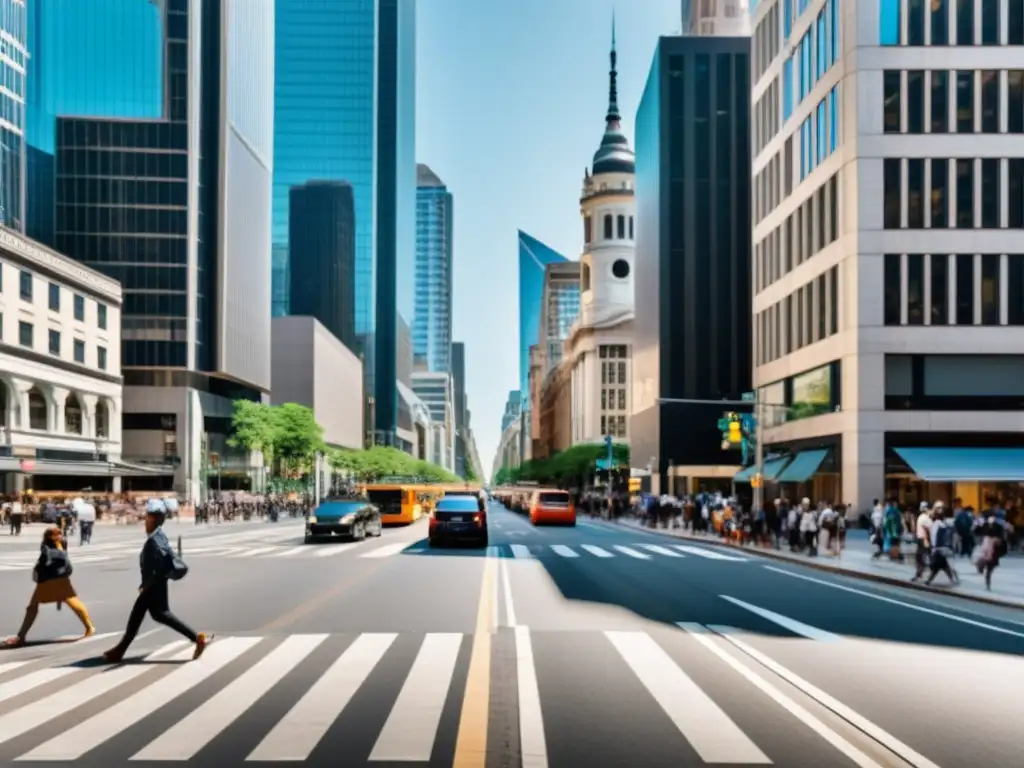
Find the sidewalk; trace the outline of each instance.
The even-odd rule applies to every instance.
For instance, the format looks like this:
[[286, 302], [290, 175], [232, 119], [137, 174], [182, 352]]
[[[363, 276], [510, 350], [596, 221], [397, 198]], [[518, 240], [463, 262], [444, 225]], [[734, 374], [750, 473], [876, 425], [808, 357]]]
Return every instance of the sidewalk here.
[[709, 545], [741, 549], [751, 555], [782, 561], [792, 562], [811, 568], [932, 593], [943, 594], [995, 605], [1024, 608], [1024, 558], [1013, 556], [1004, 557], [993, 575], [993, 583], [991, 591], [985, 589], [984, 580], [972, 563], [966, 558], [958, 558], [951, 563], [960, 576], [960, 585], [950, 587], [944, 574], [937, 576], [931, 587], [909, 581], [915, 572], [912, 544], [905, 563], [892, 562], [887, 559], [872, 559], [873, 548], [869, 544], [866, 530], [849, 530], [845, 548], [840, 555], [822, 553], [813, 558], [801, 553], [792, 553], [787, 548], [780, 550], [750, 545], [742, 547], [725, 541], [717, 535], [706, 535], [675, 529], [653, 529], [642, 526], [637, 520], [622, 519], [617, 523], [607, 524], [634, 528], [671, 537], [700, 542]]

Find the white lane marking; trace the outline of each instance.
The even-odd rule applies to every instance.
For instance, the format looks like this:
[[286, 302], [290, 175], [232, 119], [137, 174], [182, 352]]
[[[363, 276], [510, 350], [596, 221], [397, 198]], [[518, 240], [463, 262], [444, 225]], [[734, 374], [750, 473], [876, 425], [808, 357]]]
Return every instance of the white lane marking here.
[[345, 553], [359, 546], [362, 542], [344, 542], [342, 543], [336, 543], [329, 545], [325, 545], [316, 552], [316, 557], [321, 558], [334, 556]]
[[721, 598], [784, 628], [797, 635], [820, 642], [838, 642], [842, 640], [841, 636], [832, 633], [809, 625], [775, 612], [756, 606], [726, 595], [720, 595]]
[[602, 558], [611, 558], [615, 556], [606, 550], [598, 546], [586, 544], [580, 544], [581, 548], [593, 555]]
[[381, 558], [394, 556], [399, 554], [407, 548], [408, 544], [404, 543], [392, 543], [394, 544], [385, 545], [359, 556], [362, 558]]
[[86, 556], [76, 557], [72, 560], [74, 565], [75, 565], [109, 561], [115, 558], [113, 555], [84, 555]]
[[[111, 637], [120, 635], [120, 632], [109, 632], [92, 635], [86, 639], [80, 635], [69, 635], [61, 636], [56, 640], [60, 643], [65, 643], [76, 648], [82, 645]], [[160, 630], [149, 630], [145, 635], [141, 634], [137, 636], [136, 640], [147, 635], [155, 633]]]
[[879, 743], [916, 768], [939, 768], [939, 766], [858, 713], [735, 636], [739, 632], [735, 628], [713, 625], [708, 628], [718, 633], [727, 641], [777, 675]]
[[429, 762], [445, 702], [464, 635], [457, 633], [427, 634], [407, 678], [370, 755], [369, 762]]
[[522, 768], [548, 768], [548, 756], [542, 710], [530, 632], [526, 626], [515, 626], [517, 670], [518, 708], [520, 739], [521, 762]]
[[769, 765], [773, 763], [729, 717], [671, 658], [650, 636], [642, 632], [606, 631], [605, 635], [650, 694], [676, 726], [704, 762], [750, 765]]
[[486, 558], [500, 558], [500, 548], [496, 545], [489, 545], [486, 549]]
[[551, 550], [562, 557], [567, 558], [578, 558], [579, 554], [566, 545], [557, 544], [550, 546]]
[[885, 596], [875, 594], [850, 587], [803, 575], [770, 566], [764, 566], [769, 570], [784, 575], [808, 581], [839, 590], [910, 609], [919, 612], [944, 618], [968, 625], [1019, 638], [1024, 638], [1024, 633], [974, 620], [937, 610], [928, 608]]
[[708, 549], [687, 545], [673, 545], [674, 548], [684, 553], [702, 557], [712, 560], [739, 562], [746, 562], [747, 558], [721, 554], [721, 553]]
[[291, 549], [286, 550], [273, 556], [280, 557], [288, 557], [300, 554], [301, 553], [310, 551], [310, 547], [307, 545], [301, 545]]
[[31, 660], [25, 660], [21, 661], [16, 661], [0, 663], [0, 675], [2, 675], [15, 670], [31, 662]]
[[368, 633], [359, 636], [275, 726], [249, 755], [247, 761], [271, 762], [276, 761], [305, 761], [375, 668], [397, 637], [394, 633]]
[[236, 558], [243, 557], [241, 558], [257, 556], [276, 551], [280, 548], [276, 546], [267, 546], [265, 547], [261, 547], [249, 550], [243, 550], [231, 555]]
[[707, 630], [699, 624], [681, 622], [677, 624], [699, 643], [812, 730], [862, 768], [882, 768], [882, 766], [847, 741], [804, 708], [717, 646], [706, 634]]
[[505, 607], [506, 619], [506, 625], [509, 627], [516, 627], [517, 625], [510, 580], [510, 573], [507, 561], [503, 558], [499, 563]]
[[82, 670], [69, 666], [58, 667], [38, 670], [0, 685], [0, 702], [6, 701], [41, 686], [47, 685]]
[[685, 556], [666, 547], [652, 544], [641, 544], [640, 546], [647, 550], [663, 556], [678, 558], [683, 558]]
[[[61, 686], [57, 692], [12, 711], [0, 718], [0, 743], [6, 743], [44, 724], [61, 717], [79, 707], [150, 671], [150, 667], [143, 664], [116, 667], [90, 676], [67, 687]], [[153, 661], [172, 646], [177, 646], [176, 642], [150, 653], [144, 661]]]
[[183, 666], [131, 696], [81, 722], [18, 758], [19, 761], [66, 761], [75, 760], [119, 734], [201, 683], [260, 642], [259, 636], [217, 639], [206, 651], [199, 661], [190, 662], [194, 650], [190, 647], [171, 660], [183, 662]]
[[528, 546], [517, 544], [511, 544], [510, 547], [514, 557], [517, 558], [532, 558], [532, 554]]
[[628, 556], [638, 559], [647, 560], [652, 558], [648, 555], [640, 552], [630, 547], [618, 545], [613, 545], [614, 549]]
[[188, 761], [246, 711], [299, 664], [327, 638], [327, 634], [292, 635], [220, 691], [129, 759], [133, 761]]

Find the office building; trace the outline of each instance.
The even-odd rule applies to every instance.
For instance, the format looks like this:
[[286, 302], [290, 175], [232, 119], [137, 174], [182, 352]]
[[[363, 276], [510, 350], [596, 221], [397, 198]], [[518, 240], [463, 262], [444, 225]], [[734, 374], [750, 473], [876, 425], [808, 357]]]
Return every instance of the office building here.
[[441, 180], [427, 165], [419, 164], [417, 168], [416, 227], [415, 301], [413, 328], [414, 365], [417, 369], [438, 372], [451, 371], [453, 285], [453, 197]]
[[670, 464], [676, 493], [702, 482], [721, 481], [726, 488], [741, 461], [737, 451], [722, 451], [717, 422], [723, 411], [722, 405], [666, 403], [664, 398], [716, 401], [741, 398], [751, 387], [750, 298], [750, 38], [684, 36], [660, 38], [636, 117], [636, 207], [635, 292], [632, 411], [629, 427], [633, 460], [640, 467], [652, 463], [655, 493], [667, 488]]
[[346, 182], [311, 181], [291, 189], [289, 196], [289, 236], [290, 250], [296, 257], [290, 271], [290, 312], [294, 315], [314, 317], [349, 349], [358, 354], [355, 329], [356, 307], [355, 255], [356, 245], [356, 226], [353, 187]]
[[635, 155], [622, 131], [618, 100], [616, 51], [613, 37], [609, 78], [609, 103], [605, 118], [605, 130], [589, 170], [585, 171], [579, 203], [583, 226], [583, 252], [580, 257], [581, 305], [579, 317], [570, 329], [564, 344], [566, 362], [570, 372], [569, 395], [570, 420], [569, 433], [571, 443], [596, 442], [610, 435], [619, 442], [628, 442], [628, 425], [632, 404], [630, 395], [634, 300], [633, 272], [636, 230], [635, 217]]
[[[273, 139], [273, 5], [269, 2], [191, 4], [183, 0], [165, 2], [165, 116], [155, 121], [58, 116], [56, 136], [56, 241], [59, 250], [123, 283], [124, 454], [148, 451], [155, 433], [173, 432], [177, 455], [172, 463], [176, 488], [190, 498], [204, 495], [206, 453], [226, 456], [233, 399], [260, 399], [270, 388], [270, 216]], [[245, 466], [251, 477], [259, 478], [262, 468]]]
[[568, 338], [570, 329], [580, 313], [580, 289], [581, 267], [580, 262], [555, 262], [545, 266], [537, 342], [543, 351], [544, 359], [544, 376], [562, 362], [564, 341]]
[[452, 379], [451, 374], [444, 372], [421, 372], [413, 373], [413, 384], [412, 388], [416, 395], [428, 408], [433, 428], [426, 459], [450, 471], [455, 471], [455, 414]]
[[528, 380], [530, 362], [529, 357], [530, 346], [536, 344], [540, 330], [540, 321], [542, 312], [545, 269], [548, 264], [569, 262], [566, 258], [535, 238], [520, 230], [518, 236], [519, 305], [518, 303], [519, 324], [520, 390], [525, 393], [529, 391]]
[[503, 433], [513, 421], [517, 421], [521, 412], [522, 402], [522, 392], [519, 390], [511, 390], [508, 395], [502, 416], [501, 427]]
[[291, 253], [288, 241], [289, 189], [313, 179], [348, 181], [353, 187], [356, 225], [355, 290], [356, 302], [355, 331], [364, 361], [369, 417], [366, 424], [374, 443], [394, 444], [398, 414], [396, 352], [398, 314], [412, 328], [413, 320], [415, 253], [415, 0], [337, 0], [327, 3], [304, 0], [277, 0], [275, 40], [275, 152], [273, 244], [274, 315], [288, 314], [289, 264], [300, 255]]
[[165, 116], [164, 67], [164, 3], [132, 0], [38, 0], [28, 3], [28, 58], [26, 155], [27, 191], [26, 232], [30, 237], [52, 248], [56, 241], [55, 161], [57, 116], [66, 116], [158, 120]]
[[[682, 35], [741, 37], [751, 35], [749, 0], [681, 0]], [[754, 0], [755, 5], [760, 0]]]
[[461, 477], [465, 475], [465, 470], [468, 459], [468, 448], [465, 438], [465, 432], [469, 425], [469, 419], [468, 398], [466, 392], [466, 365], [465, 346], [464, 342], [453, 342], [451, 346], [451, 371], [453, 384], [456, 434], [455, 439], [455, 473]]
[[1005, 449], [1024, 445], [1021, 400], [1024, 365], [1024, 256], [1020, 238], [1024, 222], [1024, 74], [1006, 64], [1024, 42], [1024, 6], [1017, 2], [901, 3], [891, 0], [858, 6], [857, 20], [836, 0], [808, 3], [764, 2], [755, 11], [756, 26], [773, 16], [781, 20], [777, 35], [755, 49], [755, 101], [774, 89], [782, 109], [755, 113], [755, 213], [755, 383], [770, 408], [764, 424], [767, 447], [789, 460], [765, 471], [766, 482], [795, 483], [807, 495], [849, 503], [859, 512], [886, 493], [906, 501], [961, 498], [980, 510], [997, 483], [1024, 480], [1024, 468]]
[[3, 44], [0, 48], [0, 68], [3, 74], [3, 89], [0, 93], [0, 225], [23, 232], [25, 224], [26, 177], [26, 151], [25, 140], [26, 118], [26, 72], [28, 65], [27, 45], [28, 23], [25, 0], [4, 0], [0, 5], [0, 34], [3, 38]]

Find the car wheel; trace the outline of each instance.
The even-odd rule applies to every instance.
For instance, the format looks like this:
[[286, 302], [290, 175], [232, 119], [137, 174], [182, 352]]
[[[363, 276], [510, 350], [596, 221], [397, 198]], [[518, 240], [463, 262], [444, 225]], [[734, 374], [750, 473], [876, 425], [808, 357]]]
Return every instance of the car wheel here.
[[353, 529], [353, 540], [358, 541], [363, 541], [366, 537], [366, 532], [364, 524], [356, 524]]
[[374, 537], [381, 537], [383, 533], [383, 528], [381, 522], [376, 523]]
[[306, 533], [304, 537], [304, 543], [306, 544], [310, 544], [313, 540], [310, 534]]

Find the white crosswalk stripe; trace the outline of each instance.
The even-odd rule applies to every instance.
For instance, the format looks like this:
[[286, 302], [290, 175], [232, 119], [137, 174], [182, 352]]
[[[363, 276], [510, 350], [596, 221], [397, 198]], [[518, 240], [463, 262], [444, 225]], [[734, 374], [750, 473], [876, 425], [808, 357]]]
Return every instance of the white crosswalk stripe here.
[[614, 549], [623, 554], [636, 559], [647, 560], [651, 559], [650, 556], [630, 547], [618, 545], [614, 545]]
[[663, 546], [650, 544], [642, 545], [645, 550], [668, 557], [681, 558], [685, 556], [683, 555]]
[[613, 558], [614, 555], [601, 547], [594, 545], [583, 544], [581, 548], [593, 555], [600, 558]]
[[577, 558], [581, 556], [568, 546], [562, 545], [552, 545], [551, 548], [556, 554], [566, 558]]
[[738, 562], [744, 562], [748, 558], [723, 554], [714, 550], [688, 545], [673, 545], [674, 548], [684, 553], [702, 557], [711, 560]]
[[[459, 633], [368, 633], [345, 635], [230, 636], [218, 638], [198, 661], [191, 661], [192, 645], [180, 639], [163, 645], [156, 637], [141, 662], [99, 667], [44, 659], [16, 660], [0, 664], [0, 763], [89, 761], [100, 748], [112, 760], [190, 762], [210, 747], [228, 764], [319, 761], [341, 736], [336, 727], [357, 728], [368, 735], [364, 754], [347, 756], [353, 761], [425, 763], [436, 759], [439, 744], [454, 744], [441, 716], [455, 699], [461, 701], [472, 636]], [[615, 663], [626, 678], [613, 674], [607, 695], [613, 700], [621, 694], [613, 686], [639, 684], [648, 692], [650, 712], [633, 712], [638, 718], [661, 711], [706, 764], [745, 765], [786, 764], [785, 757], [769, 753], [737, 724], [746, 720], [731, 696], [719, 701], [686, 669], [699, 670], [716, 656], [732, 662], [717, 675], [737, 676], [720, 684], [734, 687], [743, 678], [785, 710], [849, 756], [850, 745], [769, 683], [757, 685], [761, 678], [707, 638], [743, 644], [714, 626], [680, 625], [686, 631], [673, 634], [618, 630], [593, 633], [603, 638], [611, 655], [601, 654], [602, 664]], [[515, 650], [511, 657], [492, 656], [492, 668], [516, 688], [519, 747], [523, 766], [546, 765], [550, 743], [565, 738], [585, 738], [589, 722], [570, 732], [545, 727], [547, 685], [538, 676], [571, 666], [579, 655], [562, 643], [545, 642], [525, 626], [516, 626], [511, 638]], [[721, 596], [734, 606], [770, 619], [787, 630], [812, 641], [828, 639], [828, 633], [751, 604]], [[372, 719], [344, 717], [363, 693], [386, 704]], [[70, 712], [83, 713], [65, 727], [57, 727]], [[871, 760], [860, 760], [861, 768], [878, 768]], [[282, 697], [290, 703], [277, 709], [273, 704]], [[247, 737], [236, 738], [243, 726]]]

